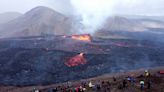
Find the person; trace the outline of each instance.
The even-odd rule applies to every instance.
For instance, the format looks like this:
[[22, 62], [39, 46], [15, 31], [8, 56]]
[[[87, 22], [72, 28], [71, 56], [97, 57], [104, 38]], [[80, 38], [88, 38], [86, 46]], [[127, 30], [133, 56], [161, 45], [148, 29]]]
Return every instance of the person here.
[[128, 82], [131, 82], [131, 78], [133, 77], [128, 76], [127, 79]]
[[119, 84], [118, 87], [118, 89], [122, 90], [123, 88], [122, 84]]
[[100, 84], [96, 84], [97, 90], [100, 91], [101, 89], [101, 88]]
[[127, 81], [125, 80], [123, 80], [123, 88], [126, 88], [127, 86]]
[[41, 92], [39, 90], [35, 90], [35, 92]]
[[68, 87], [72, 87], [72, 82], [67, 81], [69, 82], [67, 82]]
[[80, 92], [80, 91], [79, 87], [76, 87], [75, 89], [76, 91], [74, 92]]
[[150, 72], [149, 74], [148, 70], [145, 70], [145, 77], [146, 77], [150, 76]]
[[35, 88], [34, 88], [32, 92], [41, 92]]
[[144, 80], [141, 80], [140, 83], [140, 87], [142, 91], [144, 88]]
[[102, 87], [102, 92], [107, 92], [107, 85], [105, 81], [102, 81], [101, 85]]
[[70, 92], [76, 92], [76, 88], [72, 88], [71, 87]]
[[113, 77], [113, 81], [116, 82], [116, 77]]
[[134, 77], [131, 77], [131, 83], [133, 87], [135, 85], [135, 81], [136, 81]]
[[79, 92], [84, 92], [84, 90], [82, 86], [79, 87]]
[[147, 83], [147, 89], [150, 89], [151, 87], [151, 83], [150, 79]]
[[57, 92], [57, 90], [55, 89], [49, 89], [48, 92]]
[[54, 92], [58, 92], [58, 89], [56, 88], [55, 87]]
[[92, 88], [94, 86], [90, 80], [89, 85], [89, 87]]

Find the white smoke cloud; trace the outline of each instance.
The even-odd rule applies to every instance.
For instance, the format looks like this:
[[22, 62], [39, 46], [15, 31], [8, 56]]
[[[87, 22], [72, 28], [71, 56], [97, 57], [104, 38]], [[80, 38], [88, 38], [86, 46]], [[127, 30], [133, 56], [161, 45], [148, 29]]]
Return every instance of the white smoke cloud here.
[[110, 1], [112, 0], [93, 0], [95, 1], [91, 0], [71, 0], [71, 2], [75, 9], [77, 14], [81, 16], [82, 17], [82, 21], [81, 22], [85, 27], [85, 29], [81, 31], [83, 31], [85, 33], [92, 33], [98, 28], [99, 28], [106, 18], [111, 14], [113, 7], [114, 3], [112, 2]]
[[127, 7], [131, 8], [135, 6], [136, 5], [140, 4], [140, 1], [143, 1], [141, 0], [71, 0], [71, 4], [72, 4], [76, 12], [76, 14], [81, 16], [82, 18], [81, 22], [84, 26], [85, 28], [79, 31], [82, 31], [82, 33], [88, 33], [92, 34], [93, 33], [100, 28], [101, 28], [102, 25], [109, 16], [115, 14], [115, 12], [117, 8], [118, 6], [119, 8], [119, 6], [123, 8], [124, 7], [126, 8]]

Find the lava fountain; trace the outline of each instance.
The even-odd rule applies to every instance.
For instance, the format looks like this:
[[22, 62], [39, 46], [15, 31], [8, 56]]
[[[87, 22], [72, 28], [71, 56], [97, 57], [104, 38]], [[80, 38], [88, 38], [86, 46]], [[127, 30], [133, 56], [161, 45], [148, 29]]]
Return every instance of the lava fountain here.
[[84, 56], [84, 53], [81, 53], [77, 55], [73, 57], [72, 57], [65, 62], [65, 65], [69, 67], [73, 67], [86, 64], [87, 62], [87, 61]]
[[77, 40], [88, 42], [91, 42], [92, 39], [91, 35], [87, 34], [83, 34], [81, 35], [72, 35], [71, 38]]

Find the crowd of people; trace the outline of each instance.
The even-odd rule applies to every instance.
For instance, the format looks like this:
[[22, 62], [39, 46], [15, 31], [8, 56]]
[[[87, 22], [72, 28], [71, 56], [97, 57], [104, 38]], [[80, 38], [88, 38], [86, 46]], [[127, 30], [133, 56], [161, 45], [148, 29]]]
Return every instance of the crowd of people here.
[[[152, 89], [153, 82], [154, 81], [150, 79], [151, 75], [146, 69], [145, 72], [145, 73], [139, 76], [128, 76], [121, 78], [123, 77], [113, 77], [112, 80], [99, 80], [93, 81], [95, 80], [86, 81], [88, 80], [84, 81], [83, 81], [79, 83], [74, 84], [70, 82], [68, 82], [62, 85], [54, 87], [55, 88], [44, 89], [40, 90], [34, 89], [33, 92], [117, 92], [113, 90], [119, 90], [121, 91], [119, 92], [123, 92], [121, 90], [131, 90], [131, 91], [132, 92], [132, 90], [138, 90], [138, 91], [135, 91], [138, 92], [139, 91], [150, 90]], [[135, 89], [130, 89], [132, 88], [137, 88]]]

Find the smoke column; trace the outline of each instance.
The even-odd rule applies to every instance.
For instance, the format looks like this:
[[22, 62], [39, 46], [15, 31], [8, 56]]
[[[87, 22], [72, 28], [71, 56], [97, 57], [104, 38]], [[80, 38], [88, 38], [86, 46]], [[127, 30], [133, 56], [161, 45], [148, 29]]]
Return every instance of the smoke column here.
[[71, 3], [74, 7], [77, 14], [78, 16], [79, 14], [82, 19], [81, 24], [83, 24], [85, 28], [83, 29], [85, 30], [80, 30], [85, 33], [89, 33], [91, 34], [96, 30], [98, 29], [96, 28], [100, 28], [101, 25], [107, 17], [111, 14], [112, 10], [113, 4], [110, 0], [71, 0]]
[[75, 12], [76, 10], [76, 15], [80, 16], [82, 19], [80, 22], [84, 27], [83, 29], [79, 29], [80, 32], [83, 33], [88, 33], [92, 34], [96, 31], [101, 28], [102, 25], [108, 17], [114, 14], [115, 8], [119, 7], [119, 6], [127, 8], [127, 6], [131, 8], [133, 6], [137, 4], [138, 4], [139, 1], [142, 1], [140, 0], [71, 0], [71, 3], [74, 8]]

